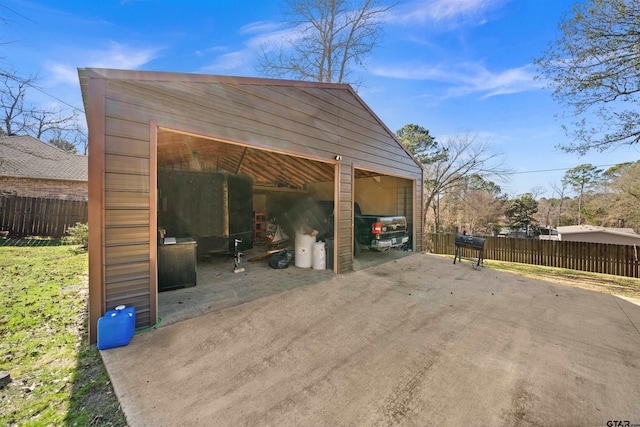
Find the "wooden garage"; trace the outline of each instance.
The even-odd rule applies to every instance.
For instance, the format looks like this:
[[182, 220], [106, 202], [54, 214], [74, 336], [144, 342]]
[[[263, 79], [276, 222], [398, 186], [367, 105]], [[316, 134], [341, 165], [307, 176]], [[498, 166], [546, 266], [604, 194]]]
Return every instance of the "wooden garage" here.
[[79, 72], [89, 131], [89, 285], [90, 340], [95, 343], [97, 320], [109, 309], [122, 304], [136, 307], [137, 328], [155, 325], [157, 318], [157, 277], [158, 209], [163, 209], [158, 196], [158, 176], [170, 170], [249, 177], [255, 196], [311, 193], [333, 200], [335, 246], [333, 264], [336, 274], [353, 270], [353, 213], [357, 187], [371, 200], [380, 200], [386, 211], [417, 219], [412, 226], [413, 250], [422, 250], [422, 168], [349, 85], [223, 76], [86, 68]]

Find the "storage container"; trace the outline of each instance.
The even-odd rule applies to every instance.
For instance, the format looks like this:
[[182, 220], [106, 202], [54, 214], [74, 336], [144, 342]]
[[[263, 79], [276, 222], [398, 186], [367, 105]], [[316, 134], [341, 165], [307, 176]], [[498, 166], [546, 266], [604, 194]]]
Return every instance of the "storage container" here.
[[312, 249], [312, 268], [315, 270], [322, 270], [326, 269], [326, 259], [325, 242], [314, 242]]
[[326, 268], [330, 270], [334, 270], [334, 239], [332, 238], [326, 238], [326, 245], [325, 249], [326, 257]]
[[133, 336], [135, 328], [135, 307], [116, 306], [115, 310], [110, 310], [102, 317], [98, 319], [97, 327], [97, 349], [102, 350], [127, 345]]
[[295, 266], [301, 268], [308, 268], [312, 267], [312, 247], [316, 240], [316, 236], [311, 236], [299, 233], [296, 233], [295, 242]]

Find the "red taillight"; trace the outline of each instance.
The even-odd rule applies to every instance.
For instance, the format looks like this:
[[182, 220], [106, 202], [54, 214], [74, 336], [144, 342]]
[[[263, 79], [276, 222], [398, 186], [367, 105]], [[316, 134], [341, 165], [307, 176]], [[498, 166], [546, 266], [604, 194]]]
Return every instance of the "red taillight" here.
[[376, 222], [372, 224], [372, 234], [381, 234], [382, 230], [382, 226], [381, 222]]

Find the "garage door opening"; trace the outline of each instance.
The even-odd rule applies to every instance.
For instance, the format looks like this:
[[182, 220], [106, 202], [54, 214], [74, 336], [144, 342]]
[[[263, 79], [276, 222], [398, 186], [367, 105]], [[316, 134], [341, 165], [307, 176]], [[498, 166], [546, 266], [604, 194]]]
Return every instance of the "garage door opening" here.
[[354, 169], [354, 270], [359, 270], [375, 266], [411, 254], [414, 246], [414, 185], [412, 180], [377, 173], [360, 169]]
[[[158, 313], [164, 325], [210, 311], [240, 304], [290, 289], [330, 279], [334, 270], [332, 238], [335, 232], [331, 216], [335, 198], [335, 182], [336, 172], [334, 164], [261, 149], [246, 145], [181, 133], [160, 128], [157, 137]], [[298, 234], [307, 236], [315, 242], [323, 242], [324, 270], [319, 264], [299, 267], [293, 258], [286, 269], [275, 269], [269, 266], [270, 255], [286, 252], [289, 256], [297, 254], [296, 243]], [[236, 268], [234, 255], [236, 244], [242, 253], [240, 268]]]

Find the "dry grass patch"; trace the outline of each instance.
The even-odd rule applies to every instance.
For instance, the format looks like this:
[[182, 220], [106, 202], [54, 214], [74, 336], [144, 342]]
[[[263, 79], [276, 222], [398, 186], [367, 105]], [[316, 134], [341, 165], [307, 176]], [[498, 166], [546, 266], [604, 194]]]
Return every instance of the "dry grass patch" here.
[[640, 299], [640, 279], [611, 275], [578, 271], [566, 269], [490, 260], [485, 260], [485, 266], [489, 268], [512, 273], [527, 277], [556, 283], [569, 286], [596, 291], [604, 293]]

